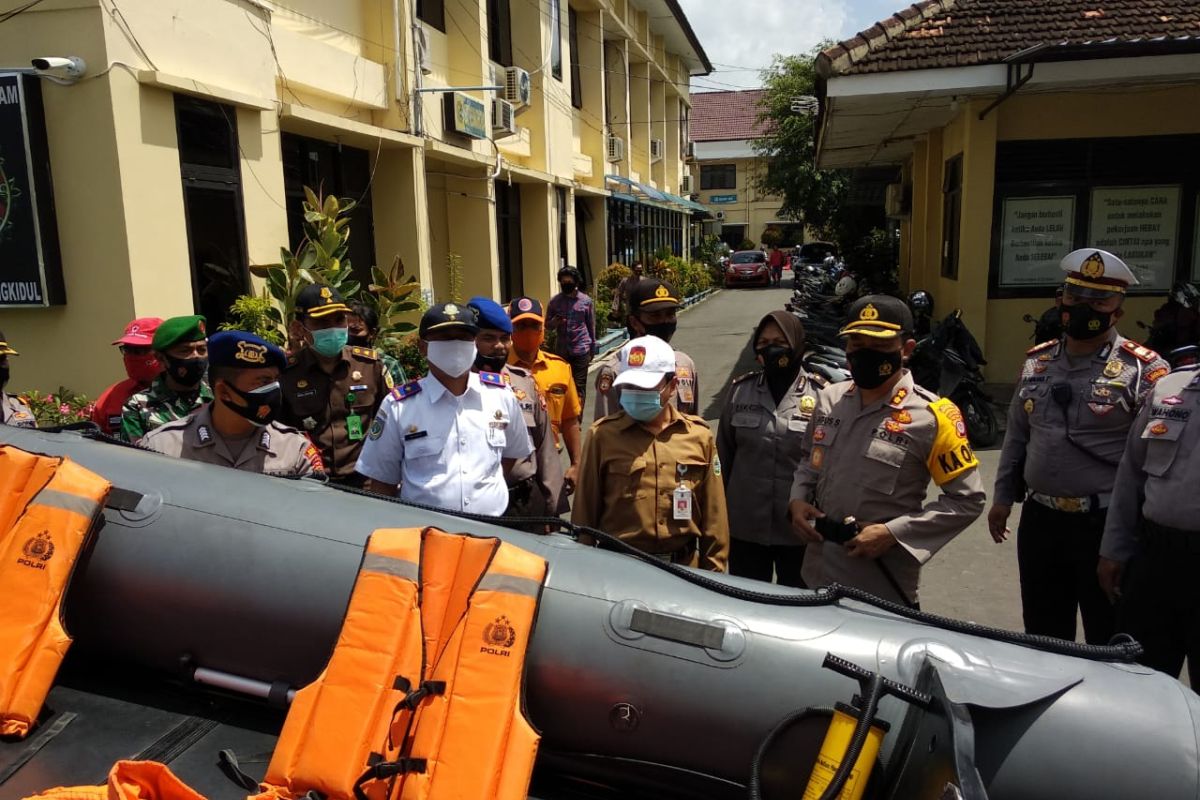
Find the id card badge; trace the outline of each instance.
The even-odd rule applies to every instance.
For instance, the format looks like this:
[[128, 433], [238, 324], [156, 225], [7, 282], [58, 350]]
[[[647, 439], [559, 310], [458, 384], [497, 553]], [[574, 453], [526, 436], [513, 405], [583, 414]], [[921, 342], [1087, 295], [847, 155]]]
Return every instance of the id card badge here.
[[692, 519], [693, 496], [691, 489], [686, 486], [681, 484], [673, 493], [673, 519], [679, 521]]
[[348, 415], [346, 419], [347, 436], [350, 441], [358, 441], [362, 439], [364, 435], [362, 424], [362, 417], [357, 414]]

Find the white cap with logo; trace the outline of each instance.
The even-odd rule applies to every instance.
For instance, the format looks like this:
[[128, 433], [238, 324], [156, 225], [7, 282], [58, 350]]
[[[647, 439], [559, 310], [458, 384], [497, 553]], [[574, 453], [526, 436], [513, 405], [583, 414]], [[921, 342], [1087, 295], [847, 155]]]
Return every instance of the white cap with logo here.
[[671, 346], [664, 341], [654, 336], [645, 336], [633, 339], [625, 344], [618, 355], [617, 374], [612, 386], [630, 385], [637, 388], [648, 389], [657, 387], [665, 375], [675, 372], [676, 366], [675, 353]]

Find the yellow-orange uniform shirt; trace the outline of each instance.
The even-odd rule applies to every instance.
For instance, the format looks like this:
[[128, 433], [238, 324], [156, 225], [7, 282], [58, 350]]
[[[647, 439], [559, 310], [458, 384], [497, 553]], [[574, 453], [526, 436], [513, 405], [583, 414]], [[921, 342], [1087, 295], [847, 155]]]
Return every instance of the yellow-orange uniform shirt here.
[[[696, 544], [690, 559], [680, 562], [714, 571], [726, 571], [729, 543], [729, 531], [724, 490], [714, 436], [704, 420], [668, 407], [669, 423], [656, 436], [623, 411], [594, 423], [584, 444], [571, 521], [616, 535], [646, 553], [672, 554]], [[689, 520], [674, 519], [674, 492], [682, 484], [692, 492], [692, 514]]]
[[560, 438], [563, 420], [577, 419], [581, 417], [582, 407], [573, 378], [570, 365], [562, 358], [539, 349], [536, 360], [531, 363], [518, 360], [515, 350], [510, 350], [508, 362], [529, 370], [532, 374], [540, 391], [545, 397], [552, 427], [554, 431], [556, 441]]

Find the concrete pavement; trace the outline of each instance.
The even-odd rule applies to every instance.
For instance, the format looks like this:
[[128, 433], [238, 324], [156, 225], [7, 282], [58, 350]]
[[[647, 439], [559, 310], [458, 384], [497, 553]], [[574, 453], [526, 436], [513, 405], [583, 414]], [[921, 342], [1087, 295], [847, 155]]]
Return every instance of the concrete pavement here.
[[[928, 611], [993, 626], [1017, 630], [1022, 629], [1015, 538], [997, 546], [988, 534], [985, 517], [981, 517], [933, 558], [923, 571], [921, 595], [922, 607]], [[748, 338], [756, 322], [767, 312], [783, 307], [791, 292], [788, 288], [724, 290], [680, 315], [673, 346], [694, 358], [699, 375], [702, 415], [715, 425], [732, 379], [756, 367]], [[990, 494], [1000, 453], [998, 447], [978, 454], [985, 486]], [[589, 425], [594, 413], [590, 387], [584, 420]], [[1014, 532], [1019, 518], [1019, 506], [1009, 523]]]

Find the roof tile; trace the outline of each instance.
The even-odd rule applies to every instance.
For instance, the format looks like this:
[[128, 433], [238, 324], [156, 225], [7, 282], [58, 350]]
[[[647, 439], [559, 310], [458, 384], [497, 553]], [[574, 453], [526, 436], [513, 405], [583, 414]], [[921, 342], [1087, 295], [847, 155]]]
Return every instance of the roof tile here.
[[766, 129], [758, 120], [761, 110], [758, 104], [765, 92], [756, 90], [695, 93], [691, 95], [692, 107], [690, 118], [690, 130], [691, 140], [697, 142], [746, 140], [761, 137]]

